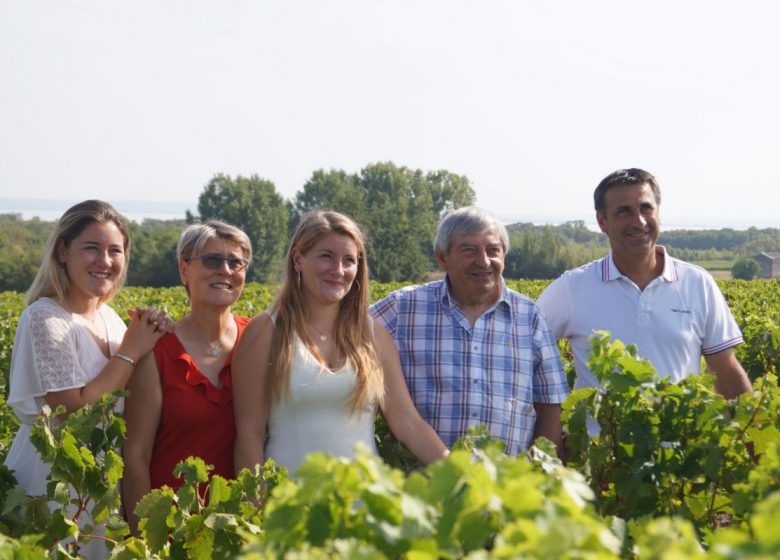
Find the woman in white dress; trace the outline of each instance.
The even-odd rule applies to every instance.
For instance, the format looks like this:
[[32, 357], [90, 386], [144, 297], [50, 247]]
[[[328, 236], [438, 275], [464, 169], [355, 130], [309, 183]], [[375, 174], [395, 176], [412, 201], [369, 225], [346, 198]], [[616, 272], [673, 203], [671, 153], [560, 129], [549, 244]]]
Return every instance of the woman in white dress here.
[[[159, 337], [171, 327], [165, 314], [152, 309], [131, 310], [129, 328], [107, 304], [123, 285], [127, 272], [127, 261], [130, 242], [125, 219], [108, 203], [89, 199], [68, 209], [56, 225], [46, 244], [42, 264], [26, 296], [27, 306], [22, 313], [17, 328], [11, 362], [8, 404], [22, 422], [4, 463], [14, 472], [20, 487], [30, 496], [45, 495], [49, 465], [44, 462], [30, 441], [31, 428], [45, 403], [54, 410], [61, 404], [70, 413], [112, 391], [123, 389], [132, 373], [136, 362], [150, 351]], [[105, 555], [105, 548], [98, 540], [80, 552], [94, 558]]]
[[362, 442], [375, 452], [374, 417], [378, 405], [393, 434], [425, 464], [448, 455], [447, 448], [414, 407], [403, 377], [397, 351], [389, 334], [379, 325], [372, 325], [368, 312], [368, 272], [363, 235], [351, 219], [339, 213], [318, 211], [304, 215], [293, 237], [286, 258], [284, 283], [272, 308], [251, 321], [237, 348], [233, 363], [234, 410], [236, 420], [235, 471], [263, 463], [269, 456], [293, 474], [309, 452], [322, 451], [341, 457], [353, 458], [355, 443]]

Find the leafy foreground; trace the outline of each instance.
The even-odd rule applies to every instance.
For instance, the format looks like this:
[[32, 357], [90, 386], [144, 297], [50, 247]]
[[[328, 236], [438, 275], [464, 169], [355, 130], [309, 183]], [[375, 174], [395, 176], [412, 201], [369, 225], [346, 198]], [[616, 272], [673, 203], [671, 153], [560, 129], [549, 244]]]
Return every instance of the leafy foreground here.
[[[8, 472], [0, 472], [0, 558], [76, 557], [87, 541], [104, 538], [114, 558], [406, 558], [417, 559], [456, 558], [772, 558], [780, 556], [780, 462], [778, 419], [780, 396], [775, 375], [770, 372], [755, 381], [755, 393], [728, 402], [714, 392], [709, 376], [694, 377], [673, 386], [630, 349], [602, 334], [594, 338], [590, 364], [605, 386], [603, 390], [588, 389], [575, 392], [565, 404], [564, 419], [569, 433], [570, 469], [562, 465], [545, 439], [518, 459], [504, 456], [501, 444], [477, 429], [463, 440], [446, 460], [408, 474], [363, 450], [353, 462], [312, 453], [293, 479], [271, 461], [254, 473], [244, 470], [235, 481], [208, 477], [209, 467], [199, 459], [188, 458], [175, 469], [185, 484], [175, 492], [168, 488], [153, 491], [138, 504], [141, 536], [131, 538], [121, 515], [116, 487], [122, 471], [122, 459], [116, 452], [124, 435], [124, 422], [114, 414], [111, 395], [60, 422], [50, 412], [40, 417], [33, 441], [53, 467], [47, 497], [23, 497]], [[599, 436], [587, 436], [588, 416], [599, 426]], [[97, 536], [90, 519], [105, 526], [105, 536]], [[388, 456], [392, 464], [404, 464], [405, 457]], [[57, 502], [53, 513], [46, 504]]]

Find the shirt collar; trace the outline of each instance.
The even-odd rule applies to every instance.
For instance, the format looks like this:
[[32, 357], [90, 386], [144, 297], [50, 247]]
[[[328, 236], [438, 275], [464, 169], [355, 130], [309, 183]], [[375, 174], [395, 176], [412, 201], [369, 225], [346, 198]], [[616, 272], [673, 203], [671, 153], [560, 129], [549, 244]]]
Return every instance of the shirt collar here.
[[[439, 287], [438, 299], [442, 304], [459, 308], [456, 298], [452, 294], [449, 288], [449, 283], [446, 275], [441, 281], [441, 285]], [[485, 311], [486, 313], [501, 305], [507, 306], [511, 313], [511, 306], [509, 303], [509, 290], [503, 277], [501, 277], [501, 291], [498, 300]]]
[[[601, 262], [601, 270], [602, 282], [609, 282], [624, 277], [615, 264], [611, 250], [609, 255], [603, 258]], [[670, 282], [674, 282], [678, 280], [676, 269], [664, 246], [656, 245], [655, 250], [657, 254], [663, 255], [664, 263], [664, 267], [660, 276], [664, 280]]]

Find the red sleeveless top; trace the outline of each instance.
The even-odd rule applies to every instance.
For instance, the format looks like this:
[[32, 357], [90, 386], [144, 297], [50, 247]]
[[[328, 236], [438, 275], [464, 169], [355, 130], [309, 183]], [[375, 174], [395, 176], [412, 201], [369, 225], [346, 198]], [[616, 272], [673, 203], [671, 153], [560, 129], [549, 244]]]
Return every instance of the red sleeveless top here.
[[[162, 389], [162, 402], [160, 419], [150, 462], [151, 489], [167, 485], [176, 490], [184, 481], [173, 476], [173, 470], [177, 463], [191, 456], [197, 456], [215, 468], [210, 472], [229, 479], [234, 478], [233, 450], [235, 435], [232, 390], [231, 367], [233, 352], [229, 354], [219, 376], [222, 386], [217, 388], [201, 373], [174, 333], [166, 333], [155, 345], [154, 352]], [[236, 344], [250, 319], [234, 316], [238, 329]]]

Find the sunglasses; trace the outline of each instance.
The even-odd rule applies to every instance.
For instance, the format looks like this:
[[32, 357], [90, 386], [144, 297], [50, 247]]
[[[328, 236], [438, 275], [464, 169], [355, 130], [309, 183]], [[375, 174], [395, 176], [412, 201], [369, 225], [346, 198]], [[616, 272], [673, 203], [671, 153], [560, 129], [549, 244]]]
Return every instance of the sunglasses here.
[[195, 259], [199, 259], [205, 268], [211, 270], [217, 270], [222, 268], [224, 263], [227, 263], [228, 269], [232, 272], [239, 272], [245, 269], [248, 265], [249, 261], [245, 259], [236, 257], [224, 257], [218, 254], [202, 254], [204, 255], [193, 256], [185, 260], [188, 262]]

